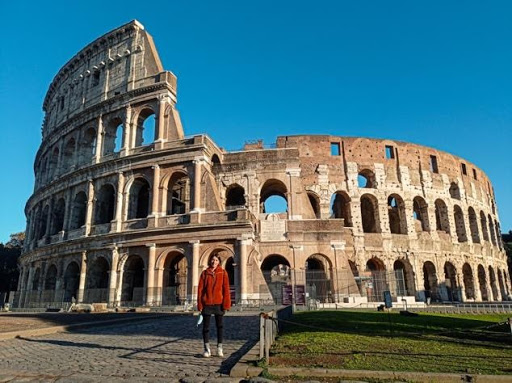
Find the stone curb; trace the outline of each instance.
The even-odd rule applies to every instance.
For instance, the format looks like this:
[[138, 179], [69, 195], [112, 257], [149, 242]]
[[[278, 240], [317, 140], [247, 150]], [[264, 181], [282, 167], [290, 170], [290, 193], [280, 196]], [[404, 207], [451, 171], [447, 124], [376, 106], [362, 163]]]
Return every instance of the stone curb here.
[[287, 368], [269, 367], [267, 371], [270, 375], [283, 377], [288, 376], [297, 376], [323, 378], [327, 378], [374, 379], [404, 380], [413, 382], [458, 383], [462, 381], [495, 383], [512, 382], [512, 375], [490, 375], [468, 374], [442, 373], [429, 373], [401, 371], [382, 371], [360, 370], [328, 369], [302, 368]]
[[254, 365], [259, 359], [259, 342], [245, 354], [241, 357], [239, 361], [233, 366], [229, 374], [230, 377], [235, 378], [240, 378], [255, 377], [260, 375], [263, 370], [263, 368]]
[[46, 327], [41, 328], [0, 333], [0, 341], [11, 339], [18, 337], [28, 337], [45, 335], [60, 332], [64, 332], [75, 329], [82, 328], [86, 328], [105, 325], [132, 320], [147, 320], [162, 317], [162, 314], [156, 315], [142, 314], [139, 316], [131, 316], [127, 318], [119, 318], [100, 321], [94, 321], [75, 324]]

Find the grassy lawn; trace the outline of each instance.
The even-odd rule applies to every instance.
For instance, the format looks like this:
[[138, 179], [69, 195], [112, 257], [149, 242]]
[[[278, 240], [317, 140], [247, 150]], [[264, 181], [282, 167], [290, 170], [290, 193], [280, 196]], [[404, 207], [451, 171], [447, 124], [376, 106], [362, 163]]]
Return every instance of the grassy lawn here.
[[512, 374], [512, 336], [508, 324], [485, 329], [481, 328], [506, 321], [510, 314], [466, 315], [454, 315], [423, 313], [416, 317], [403, 316], [396, 313], [357, 311], [323, 311], [298, 313], [290, 320], [304, 325], [286, 324], [271, 351], [270, 366], [277, 367], [285, 366], [327, 368], [406, 371], [495, 374]]

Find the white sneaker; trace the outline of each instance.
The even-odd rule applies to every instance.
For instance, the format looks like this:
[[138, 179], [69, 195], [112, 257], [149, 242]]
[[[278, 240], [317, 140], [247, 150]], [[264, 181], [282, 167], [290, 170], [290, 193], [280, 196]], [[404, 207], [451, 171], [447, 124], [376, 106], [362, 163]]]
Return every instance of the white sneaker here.
[[223, 350], [222, 346], [217, 346], [217, 356], [222, 357], [224, 356], [223, 351]]
[[203, 357], [207, 358], [211, 357], [211, 353], [209, 349], [207, 350], [205, 350], [202, 355], [203, 355]]

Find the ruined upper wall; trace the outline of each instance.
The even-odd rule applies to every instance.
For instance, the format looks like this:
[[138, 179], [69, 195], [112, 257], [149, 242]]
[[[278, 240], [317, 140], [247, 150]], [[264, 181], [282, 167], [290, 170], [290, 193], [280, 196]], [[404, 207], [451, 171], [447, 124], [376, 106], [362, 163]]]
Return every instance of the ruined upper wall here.
[[[43, 105], [43, 109], [46, 113], [43, 127], [43, 139], [58, 126], [73, 116], [94, 105], [128, 91], [160, 81], [158, 74], [163, 72], [163, 67], [151, 37], [144, 29], [143, 25], [136, 21], [131, 21], [93, 41], [78, 53], [67, 63], [62, 67], [53, 80], [46, 95]], [[165, 77], [171, 80], [174, 93], [176, 84], [174, 75]]]

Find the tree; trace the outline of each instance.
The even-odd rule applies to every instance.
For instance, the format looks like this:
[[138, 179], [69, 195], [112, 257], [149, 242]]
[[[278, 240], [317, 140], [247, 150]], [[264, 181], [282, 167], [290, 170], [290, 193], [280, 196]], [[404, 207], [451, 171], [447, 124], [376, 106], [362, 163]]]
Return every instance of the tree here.
[[0, 292], [9, 292], [17, 289], [19, 275], [18, 262], [23, 246], [25, 235], [24, 231], [19, 233], [10, 234], [10, 239], [6, 244], [0, 243]]

